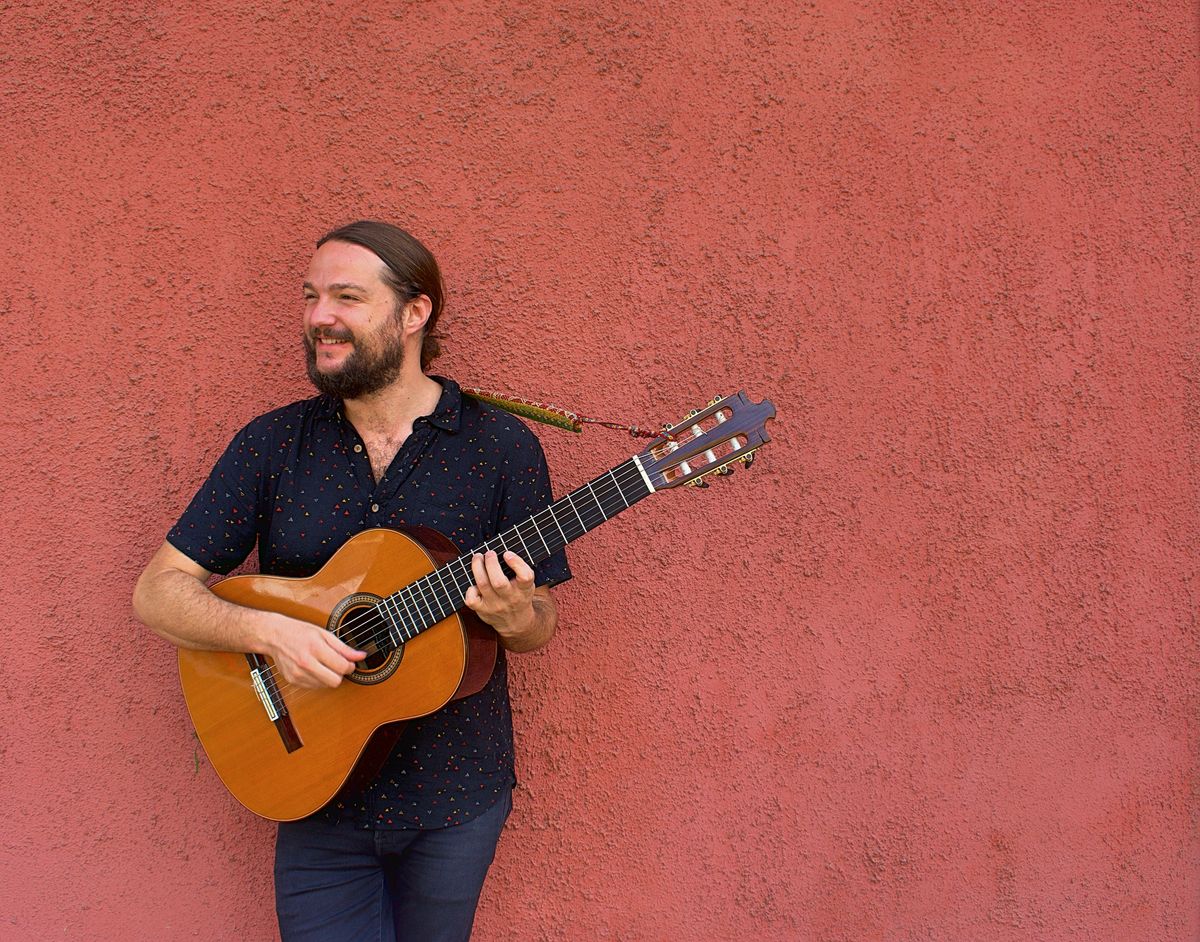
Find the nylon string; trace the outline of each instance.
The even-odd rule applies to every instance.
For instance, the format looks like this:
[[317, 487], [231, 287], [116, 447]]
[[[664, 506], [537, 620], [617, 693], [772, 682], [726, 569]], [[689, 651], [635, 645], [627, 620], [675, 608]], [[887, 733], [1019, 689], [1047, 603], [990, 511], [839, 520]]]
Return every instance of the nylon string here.
[[[444, 609], [436, 595], [426, 596], [424, 583], [428, 582], [432, 595], [433, 577], [437, 577], [448, 601], [455, 598], [448, 590], [441, 574], [444, 570], [453, 576], [453, 567], [458, 566], [469, 588], [475, 584], [469, 561], [475, 553], [485, 553], [495, 541], [498, 547], [504, 547], [503, 533], [490, 538], [481, 545], [421, 577], [343, 623], [339, 639], [356, 649], [359, 643], [376, 638], [381, 630], [397, 648], [460, 609], [461, 603], [423, 628], [417, 626]], [[560, 550], [573, 540], [567, 538], [554, 512], [554, 507], [560, 503], [569, 506], [584, 528], [580, 536], [610, 519], [630, 505], [624, 494], [624, 486], [641, 480], [641, 473], [631, 459], [606, 474], [580, 487], [510, 528], [525, 549], [530, 550], [521, 528], [531, 525], [541, 543], [547, 557]], [[268, 670], [262, 676], [265, 686], [279, 698], [297, 688], [291, 702], [298, 703], [311, 693], [320, 693], [322, 689], [300, 688], [290, 682], [280, 685], [276, 678], [273, 664], [268, 661]], [[545, 523], [538, 520], [548, 513], [563, 540], [562, 548], [551, 550], [543, 533]], [[582, 507], [583, 514], [596, 515], [591, 524], [586, 524], [572, 498], [576, 493], [591, 489], [594, 508]], [[419, 617], [410, 622], [392, 623], [385, 613], [389, 610], [398, 615], [396, 597], [410, 612], [415, 609]], [[616, 494], [607, 493], [602, 496], [609, 503], [615, 495], [621, 502], [609, 513], [595, 491], [607, 481], [615, 485]], [[454, 577], [454, 593], [465, 597], [465, 590]], [[418, 602], [422, 602], [428, 610], [423, 613]], [[395, 635], [400, 635], [402, 641], [396, 645]], [[404, 635], [405, 628], [411, 633]], [[530, 559], [523, 557], [529, 565]]]

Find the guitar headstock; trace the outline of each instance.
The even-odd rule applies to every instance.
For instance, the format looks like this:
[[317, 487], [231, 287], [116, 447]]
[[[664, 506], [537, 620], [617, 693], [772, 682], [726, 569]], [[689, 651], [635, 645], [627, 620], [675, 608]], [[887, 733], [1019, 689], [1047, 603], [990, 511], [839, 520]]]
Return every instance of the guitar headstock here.
[[733, 473], [733, 464], [740, 462], [749, 466], [757, 449], [770, 440], [764, 425], [777, 414], [770, 400], [754, 403], [741, 391], [734, 395], [714, 399], [705, 407], [690, 414], [651, 443], [646, 450], [637, 456], [653, 487], [657, 490], [684, 485], [707, 486], [706, 477], [716, 474], [725, 475]]

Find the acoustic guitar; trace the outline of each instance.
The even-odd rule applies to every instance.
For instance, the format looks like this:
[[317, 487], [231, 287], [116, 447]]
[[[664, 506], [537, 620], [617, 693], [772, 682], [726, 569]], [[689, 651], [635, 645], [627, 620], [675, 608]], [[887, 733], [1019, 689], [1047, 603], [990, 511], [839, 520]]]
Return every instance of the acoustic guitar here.
[[378, 772], [407, 720], [431, 714], [452, 700], [478, 692], [489, 680], [496, 660], [496, 635], [464, 605], [466, 591], [474, 582], [470, 564], [473, 553], [514, 551], [532, 566], [653, 493], [683, 485], [707, 486], [709, 476], [731, 474], [736, 463], [750, 464], [756, 450], [769, 440], [764, 424], [776, 414], [769, 399], [756, 404], [741, 393], [713, 401], [668, 430], [638, 454], [467, 553], [462, 553], [447, 539], [429, 528], [371, 529], [352, 537], [310, 578], [237, 575], [212, 586], [217, 596], [244, 606], [274, 611], [323, 626], [369, 656], [336, 688], [305, 689], [288, 686], [262, 655], [179, 649], [181, 685], [195, 730], [216, 772], [234, 797], [255, 814], [274, 820], [294, 820], [315, 812], [341, 791], [368, 781]]

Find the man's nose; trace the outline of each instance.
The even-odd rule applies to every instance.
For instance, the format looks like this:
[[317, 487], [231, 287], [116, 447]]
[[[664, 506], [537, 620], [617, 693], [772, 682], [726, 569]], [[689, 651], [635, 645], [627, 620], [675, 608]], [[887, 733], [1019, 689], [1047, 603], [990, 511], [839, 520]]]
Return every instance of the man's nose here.
[[325, 299], [317, 299], [310, 307], [307, 313], [309, 322], [313, 326], [329, 326], [336, 322], [335, 311], [335, 306], [332, 302]]

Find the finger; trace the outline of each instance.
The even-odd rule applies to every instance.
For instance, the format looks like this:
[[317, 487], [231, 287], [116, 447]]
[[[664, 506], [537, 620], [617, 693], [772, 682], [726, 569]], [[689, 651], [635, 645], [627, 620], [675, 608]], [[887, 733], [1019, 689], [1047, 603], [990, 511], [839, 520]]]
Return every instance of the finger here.
[[343, 674], [323, 665], [320, 669], [313, 672], [313, 676], [319, 685], [324, 687], [335, 688], [340, 685], [343, 679]]
[[489, 551], [485, 558], [485, 568], [492, 587], [499, 591], [506, 589], [509, 584], [509, 580], [504, 574], [500, 566], [499, 558], [494, 551]]
[[465, 604], [473, 610], [478, 608], [482, 601], [481, 595], [476, 587], [472, 584], [468, 589], [465, 595], [464, 600]]
[[297, 673], [292, 682], [301, 687], [312, 689], [323, 687], [335, 687], [339, 685], [342, 679], [342, 675], [333, 671], [319, 662], [311, 665], [303, 666], [297, 665]]
[[505, 560], [514, 573], [517, 581], [523, 584], [534, 581], [535, 575], [534, 570], [517, 554], [508, 550], [505, 554]]
[[366, 657], [366, 652], [351, 647], [341, 640], [336, 634], [327, 631], [325, 634], [325, 640], [336, 653], [345, 659], [356, 661]]
[[479, 554], [474, 554], [472, 558], [472, 574], [475, 581], [475, 589], [480, 598], [480, 602], [483, 602], [485, 598], [485, 593], [491, 590], [491, 586], [489, 581], [484, 563], [484, 557]]
[[356, 666], [353, 661], [343, 656], [331, 647], [318, 651], [317, 656], [319, 663], [314, 672], [318, 674], [323, 680], [327, 679], [325, 673], [327, 671], [335, 675], [340, 683], [341, 677], [352, 671]]

